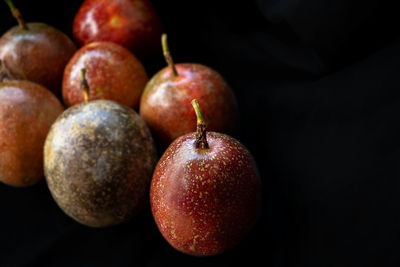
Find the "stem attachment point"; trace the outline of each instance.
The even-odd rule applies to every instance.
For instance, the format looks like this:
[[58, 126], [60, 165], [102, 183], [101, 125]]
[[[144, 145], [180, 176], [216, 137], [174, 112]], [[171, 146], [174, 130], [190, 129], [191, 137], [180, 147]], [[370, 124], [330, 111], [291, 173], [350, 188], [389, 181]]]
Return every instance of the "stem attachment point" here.
[[204, 149], [208, 149], [209, 147], [206, 136], [206, 130], [207, 126], [203, 115], [198, 102], [195, 98], [191, 102], [191, 103], [195, 111], [197, 119], [197, 127], [196, 136], [195, 147], [197, 148]]

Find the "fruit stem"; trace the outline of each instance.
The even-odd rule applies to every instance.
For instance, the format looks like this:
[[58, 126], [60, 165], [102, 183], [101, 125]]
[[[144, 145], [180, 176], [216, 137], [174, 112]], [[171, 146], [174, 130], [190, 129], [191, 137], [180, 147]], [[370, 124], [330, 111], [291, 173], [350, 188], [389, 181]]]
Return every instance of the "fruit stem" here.
[[85, 104], [86, 103], [89, 101], [89, 87], [88, 82], [86, 78], [86, 70], [87, 69], [83, 68], [81, 70], [81, 81], [80, 85], [82, 92]]
[[19, 10], [15, 7], [12, 1], [13, 0], [4, 0], [9, 7], [13, 16], [15, 17], [18, 23], [20, 28], [24, 30], [27, 30], [28, 28], [23, 19], [22, 15]]
[[195, 147], [197, 148], [204, 149], [208, 149], [209, 147], [206, 136], [206, 130], [207, 126], [203, 115], [198, 102], [195, 98], [191, 102], [192, 105], [196, 114], [197, 120], [197, 127], [196, 136]]
[[163, 33], [162, 36], [162, 48], [165, 59], [168, 65], [172, 70], [174, 77], [177, 77], [178, 75], [178, 73], [174, 63], [168, 47], [167, 38], [167, 34]]

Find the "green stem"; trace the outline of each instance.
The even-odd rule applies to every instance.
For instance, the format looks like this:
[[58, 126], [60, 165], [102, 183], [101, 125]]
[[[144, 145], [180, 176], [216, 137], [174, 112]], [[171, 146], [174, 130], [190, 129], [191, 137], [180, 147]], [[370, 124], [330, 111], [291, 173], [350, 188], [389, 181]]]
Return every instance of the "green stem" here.
[[81, 70], [81, 81], [80, 85], [82, 92], [85, 104], [86, 103], [89, 101], [89, 87], [88, 82], [86, 78], [86, 70], [87, 69], [83, 68]]
[[11, 0], [4, 0], [11, 10], [16, 9], [16, 8]]
[[176, 77], [179, 75], [176, 68], [169, 50], [168, 45], [167, 38], [167, 34], [163, 33], [165, 34], [162, 34], [162, 47], [164, 56], [167, 63], [172, 70], [174, 77]]
[[15, 7], [12, 1], [13, 0], [4, 0], [5, 2], [9, 7], [12, 13], [12, 14], [16, 19], [21, 29], [25, 30], [29, 29], [28, 28], [23, 19], [22, 15], [19, 10]]
[[192, 105], [196, 114], [197, 120], [197, 127], [196, 136], [195, 147], [197, 148], [204, 149], [208, 149], [209, 147], [206, 136], [206, 130], [207, 126], [203, 115], [198, 102], [195, 98], [191, 102]]

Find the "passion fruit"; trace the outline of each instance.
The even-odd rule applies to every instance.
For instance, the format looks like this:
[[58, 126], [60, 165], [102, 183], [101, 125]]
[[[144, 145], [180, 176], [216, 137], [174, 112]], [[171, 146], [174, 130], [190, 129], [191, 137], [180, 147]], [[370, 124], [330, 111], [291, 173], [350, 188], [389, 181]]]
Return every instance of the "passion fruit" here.
[[66, 110], [56, 121], [51, 128], [46, 140], [44, 148], [44, 167], [45, 175], [51, 194], [61, 209], [68, 215], [80, 223], [93, 227], [105, 227], [123, 222], [133, 217], [141, 208], [146, 201], [150, 182], [157, 158], [155, 146], [149, 130], [146, 124], [134, 110], [109, 100], [96, 100], [74, 106]]

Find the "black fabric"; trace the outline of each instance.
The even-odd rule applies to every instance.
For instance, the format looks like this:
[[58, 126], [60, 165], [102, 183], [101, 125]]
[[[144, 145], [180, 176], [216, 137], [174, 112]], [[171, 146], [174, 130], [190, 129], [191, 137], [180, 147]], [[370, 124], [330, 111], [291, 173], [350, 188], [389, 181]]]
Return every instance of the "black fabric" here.
[[[263, 184], [263, 208], [257, 224], [241, 244], [220, 256], [204, 258], [186, 256], [171, 248], [158, 232], [148, 207], [134, 219], [122, 225], [104, 229], [92, 229], [78, 224], [63, 214], [52, 199], [44, 181], [31, 188], [17, 189], [0, 184], [0, 266], [169, 266], [174, 265], [197, 266], [248, 266], [399, 266], [400, 232], [400, 123], [400, 48], [398, 16], [395, 1], [373, 0], [334, 0], [172, 1], [153, 0], [169, 35], [170, 50], [176, 62], [196, 62], [211, 66], [223, 75], [236, 93], [240, 110], [240, 129], [235, 136], [253, 152], [259, 167]], [[58, 27], [71, 36], [73, 17], [82, 1], [14, 1], [28, 21], [43, 21]], [[4, 32], [15, 23], [4, 4], [0, 8], [0, 31]], [[161, 54], [152, 61], [144, 62], [150, 76], [165, 65]]]

